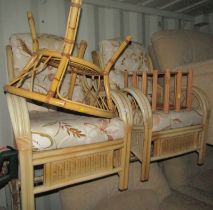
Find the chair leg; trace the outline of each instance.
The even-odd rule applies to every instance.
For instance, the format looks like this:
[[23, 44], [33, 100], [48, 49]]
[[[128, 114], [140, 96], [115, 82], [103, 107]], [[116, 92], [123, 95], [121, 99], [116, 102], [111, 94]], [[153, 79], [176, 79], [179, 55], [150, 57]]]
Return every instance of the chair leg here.
[[198, 160], [197, 164], [200, 165], [204, 164], [205, 158], [206, 149], [205, 134], [203, 130], [199, 135], [200, 150], [199, 148], [198, 153]]
[[127, 189], [128, 188], [129, 174], [130, 155], [130, 146], [131, 132], [129, 131], [127, 136], [125, 147], [122, 149], [121, 160], [122, 171], [119, 174], [120, 178], [119, 176], [119, 190], [121, 190], [122, 191]]
[[21, 150], [23, 151], [19, 151], [20, 166], [21, 176], [21, 198], [22, 210], [35, 210], [35, 205], [33, 187], [33, 175], [32, 156], [32, 151], [30, 150]]
[[147, 181], [149, 178], [150, 165], [151, 157], [151, 147], [152, 133], [152, 129], [149, 128], [144, 134], [143, 150], [142, 154], [142, 158], [141, 175], [141, 181]]

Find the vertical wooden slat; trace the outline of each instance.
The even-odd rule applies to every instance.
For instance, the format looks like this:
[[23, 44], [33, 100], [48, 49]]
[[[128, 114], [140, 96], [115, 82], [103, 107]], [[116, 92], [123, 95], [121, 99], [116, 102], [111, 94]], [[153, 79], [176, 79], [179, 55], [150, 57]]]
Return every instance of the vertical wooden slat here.
[[158, 76], [158, 72], [159, 71], [155, 70], [153, 72], [153, 76], [152, 91], [152, 110], [153, 112], [156, 111], [157, 97], [157, 84]]
[[187, 95], [186, 104], [187, 110], [191, 111], [192, 103], [192, 87], [193, 73], [192, 69], [190, 69], [188, 74], [187, 85]]
[[128, 86], [128, 71], [126, 69], [124, 72], [124, 87], [127, 88]]
[[180, 70], [178, 70], [176, 78], [176, 86], [175, 101], [175, 108], [178, 113], [180, 110], [181, 95], [181, 91], [182, 75], [182, 71]]
[[147, 96], [147, 72], [143, 72], [142, 79], [142, 93]]
[[133, 72], [132, 80], [133, 86], [134, 88], [138, 88], [137, 74], [137, 72]]
[[166, 70], [165, 75], [165, 80], [164, 95], [163, 109], [165, 113], [168, 113], [169, 111], [169, 102], [170, 86], [170, 81], [171, 77], [170, 72], [169, 70]]

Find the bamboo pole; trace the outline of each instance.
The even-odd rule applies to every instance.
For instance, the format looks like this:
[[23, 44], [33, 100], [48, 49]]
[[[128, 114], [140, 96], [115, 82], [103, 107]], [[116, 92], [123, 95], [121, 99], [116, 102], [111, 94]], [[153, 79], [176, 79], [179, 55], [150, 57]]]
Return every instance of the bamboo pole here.
[[182, 77], [182, 71], [180, 70], [178, 70], [176, 78], [176, 86], [175, 101], [175, 109], [178, 113], [180, 110], [181, 97], [181, 93]]
[[165, 75], [165, 79], [164, 94], [164, 102], [163, 109], [165, 113], [168, 113], [169, 111], [169, 102], [170, 86], [170, 81], [171, 77], [170, 72], [169, 70], [166, 70]]
[[107, 99], [108, 105], [110, 110], [112, 110], [113, 106], [112, 101], [110, 94], [109, 77], [109, 73], [116, 60], [117, 60], [119, 56], [124, 50], [128, 45], [129, 44], [131, 40], [131, 36], [130, 35], [126, 37], [125, 40], [124, 40], [116, 51], [111, 58], [107, 63], [104, 69], [103, 76], [104, 74], [104, 85]]
[[33, 50], [34, 54], [36, 52], [38, 52], [39, 48], [39, 43], [37, 37], [36, 29], [35, 26], [35, 22], [31, 11], [28, 11], [27, 14], [29, 26], [32, 38], [32, 42]]
[[188, 74], [187, 83], [187, 95], [186, 106], [188, 111], [191, 111], [192, 105], [192, 87], [193, 73], [192, 69], [190, 69]]
[[[74, 88], [76, 82], [77, 74], [74, 70], [74, 72], [71, 72], [70, 79], [70, 83], [68, 91], [68, 99], [72, 99]], [[78, 56], [79, 58], [83, 58], [85, 53], [85, 51], [87, 47], [87, 45], [86, 41], [82, 40], [80, 43], [80, 44], [78, 52]]]
[[99, 55], [98, 54], [96, 51], [92, 51], [91, 56], [92, 54], [92, 57], [93, 63], [99, 67], [100, 67]]
[[74, 46], [78, 25], [81, 8], [81, 0], [72, 0], [72, 1], [68, 18], [67, 24], [67, 28], [66, 35], [64, 41], [64, 46], [61, 59], [56, 73], [54, 78], [50, 86], [50, 88], [47, 95], [47, 100], [51, 99], [50, 98], [54, 97], [58, 85], [62, 75], [64, 74], [64, 70], [65, 71], [69, 61], [69, 57], [71, 54]]
[[157, 99], [157, 86], [158, 74], [158, 70], [154, 70], [153, 72], [153, 76], [152, 91], [152, 110], [153, 112], [156, 111]]

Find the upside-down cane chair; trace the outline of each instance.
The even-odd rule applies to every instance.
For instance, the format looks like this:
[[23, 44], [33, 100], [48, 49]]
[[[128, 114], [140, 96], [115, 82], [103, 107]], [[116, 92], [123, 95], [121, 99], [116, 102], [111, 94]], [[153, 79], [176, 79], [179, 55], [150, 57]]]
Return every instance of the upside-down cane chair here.
[[[196, 87], [192, 87], [192, 70], [184, 72], [180, 70], [176, 72], [170, 72], [168, 69], [165, 74], [152, 69], [151, 61], [142, 46], [138, 43], [133, 42], [122, 54], [115, 64], [110, 76], [110, 81], [113, 81], [113, 88], [121, 89], [125, 92], [132, 104], [133, 116], [133, 124], [131, 142], [131, 151], [134, 156], [142, 162], [141, 173], [141, 180], [144, 181], [148, 180], [149, 176], [150, 161], [160, 160], [195, 151], [198, 153], [198, 164], [203, 164], [205, 156], [205, 134], [208, 124], [208, 117], [209, 111], [208, 102], [204, 93]], [[100, 44], [100, 53], [93, 52], [93, 57], [96, 63], [98, 62], [102, 65], [106, 63], [112, 53], [116, 50], [119, 45], [119, 40], [103, 40]]]
[[[37, 39], [33, 39], [31, 44], [31, 34], [13, 34], [10, 39], [10, 44], [7, 48], [7, 56], [8, 72], [11, 85], [22, 74], [19, 84], [16, 86], [6, 86], [6, 93], [9, 111], [14, 133], [16, 146], [19, 155], [20, 175], [21, 197], [21, 209], [26, 210], [31, 210], [35, 209], [35, 205], [34, 196], [40, 193], [77, 183], [113, 174], [119, 174], [119, 189], [122, 190], [126, 189], [128, 184], [128, 173], [130, 149], [131, 125], [131, 111], [128, 112], [130, 105], [125, 95], [118, 91], [112, 91], [110, 97], [114, 118], [93, 117], [86, 114], [80, 109], [81, 113], [61, 108], [56, 108], [54, 103], [48, 103], [45, 98], [45, 104], [30, 96], [30, 92], [25, 92], [24, 90], [30, 87], [33, 93], [32, 81], [36, 89], [44, 95], [48, 92], [49, 84], [55, 80], [55, 74], [58, 70], [57, 59], [50, 65], [46, 65], [48, 58], [42, 59], [43, 54], [35, 48], [39, 42], [40, 47], [52, 49], [54, 55], [63, 48], [64, 39], [53, 35], [41, 34], [36, 35]], [[89, 82], [90, 77], [82, 73], [73, 85], [72, 80], [76, 72], [71, 68], [64, 76], [61, 91], [64, 96], [71, 95], [73, 100], [77, 101], [88, 96], [85, 90], [96, 91], [99, 83], [108, 83], [99, 74], [96, 82], [94, 75]], [[34, 65], [33, 69], [26, 79], [22, 76], [26, 74], [22, 70], [24, 65], [24, 69], [28, 69], [25, 64], [30, 65], [27, 60], [32, 60], [32, 56], [40, 55], [37, 61], [43, 64], [43, 68], [47, 67], [47, 71], [34, 72], [38, 65]], [[98, 90], [100, 95], [95, 94], [93, 99], [87, 99], [90, 103], [98, 101], [99, 107], [107, 107], [107, 96], [106, 91], [102, 92]], [[78, 13], [81, 4], [81, 0], [72, 0], [70, 17], [73, 13]], [[85, 42], [81, 42], [79, 49], [75, 43], [76, 55], [82, 58], [86, 47]], [[122, 50], [116, 52], [112, 58], [111, 62], [108, 66], [113, 65], [113, 62]], [[20, 94], [13, 90], [21, 86], [24, 85], [23, 89], [24, 92]], [[76, 57], [67, 59], [67, 54], [63, 59], [69, 62], [79, 60]], [[100, 69], [91, 63], [87, 62], [91, 69], [97, 69], [100, 73]], [[67, 49], [67, 44], [71, 43], [73, 49], [75, 45], [65, 39], [64, 49]], [[128, 41], [125, 41], [120, 49], [125, 47]], [[93, 85], [91, 81], [95, 83], [95, 88], [91, 88]], [[71, 19], [67, 27], [69, 30]], [[50, 100], [58, 100], [58, 97]], [[30, 14], [30, 21], [33, 19]], [[110, 113], [107, 117], [112, 117]], [[71, 89], [72, 93], [70, 94], [70, 85]], [[91, 112], [91, 114], [99, 114]], [[76, 68], [80, 67], [73, 65]]]
[[[32, 36], [33, 46], [33, 51], [31, 58], [17, 76], [8, 84], [4, 88], [7, 92], [27, 98], [39, 101], [45, 103], [83, 113], [110, 118], [114, 116], [110, 91], [108, 78], [109, 72], [116, 58], [125, 47], [131, 39], [129, 35], [120, 47], [120, 50], [105, 67], [103, 71], [80, 57], [82, 56], [76, 57], [72, 56], [79, 22], [81, 1], [72, 1], [72, 8], [68, 16], [66, 31], [64, 40], [64, 44], [62, 52], [46, 49], [40, 49], [36, 33], [34, 20], [31, 12], [28, 12], [28, 20]], [[90, 100], [77, 102], [72, 99], [74, 87], [76, 83], [76, 79], [77, 75], [84, 75], [90, 77], [102, 76], [103, 80], [104, 90], [107, 100], [104, 106], [101, 106], [98, 99], [96, 103]], [[49, 66], [52, 66], [57, 68], [53, 79], [50, 84], [46, 93], [42, 92], [36, 87], [34, 82], [36, 75], [43, 71], [47, 71]], [[71, 72], [70, 87], [67, 96], [63, 95], [61, 90], [64, 82], [64, 76], [68, 70]], [[31, 80], [29, 87], [24, 86], [24, 84], [27, 79]], [[101, 97], [97, 89], [97, 98]]]

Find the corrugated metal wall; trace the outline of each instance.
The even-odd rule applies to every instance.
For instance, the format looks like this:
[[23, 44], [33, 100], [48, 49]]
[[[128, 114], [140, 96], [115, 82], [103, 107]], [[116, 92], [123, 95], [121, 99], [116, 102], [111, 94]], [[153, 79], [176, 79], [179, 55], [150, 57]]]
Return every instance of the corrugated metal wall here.
[[[38, 33], [39, 32], [49, 33], [63, 36], [69, 4], [69, 0], [21, 0], [17, 1], [13, 0], [0, 0], [0, 71], [0, 83], [1, 87], [0, 92], [0, 144], [7, 144], [12, 145], [13, 139], [6, 102], [2, 87], [7, 79], [5, 53], [5, 47], [8, 43], [9, 36], [13, 33], [29, 32], [26, 14], [26, 10], [32, 10], [36, 20]], [[85, 5], [84, 3], [78, 36], [78, 40], [85, 39], [88, 43], [86, 58], [90, 59], [90, 51], [96, 49], [97, 49], [99, 40], [122, 37], [128, 34], [132, 35], [134, 40], [142, 43], [146, 46], [148, 46], [152, 33], [159, 30], [184, 28], [191, 29], [194, 22], [181, 20], [180, 19], [165, 17], [153, 14], [147, 14], [140, 12], [128, 11], [122, 8], [109, 8], [87, 3]], [[49, 196], [40, 197], [37, 201], [37, 209], [41, 210], [45, 209], [50, 210], [60, 210], [60, 206], [58, 194], [56, 193]], [[0, 198], [0, 205], [6, 205], [3, 189]]]

